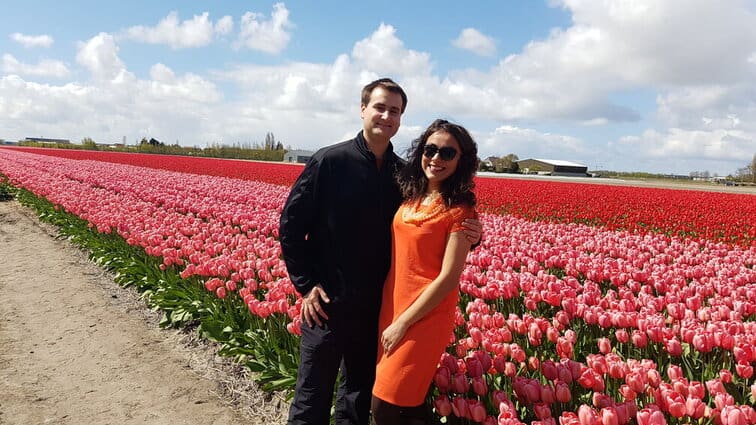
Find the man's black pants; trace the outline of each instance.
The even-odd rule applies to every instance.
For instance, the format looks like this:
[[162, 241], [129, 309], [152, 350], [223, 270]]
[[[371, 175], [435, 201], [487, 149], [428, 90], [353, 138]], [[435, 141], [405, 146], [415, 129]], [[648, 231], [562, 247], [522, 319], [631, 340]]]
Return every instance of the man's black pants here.
[[335, 423], [339, 425], [368, 425], [369, 415], [375, 372], [377, 352], [377, 312], [363, 311], [350, 314], [339, 314], [333, 311], [328, 312], [329, 318], [322, 327], [316, 326], [312, 328], [303, 323], [300, 347], [300, 361], [295, 396], [289, 412], [288, 425], [328, 425], [330, 421], [330, 413], [335, 383], [340, 370], [341, 375], [336, 398]]

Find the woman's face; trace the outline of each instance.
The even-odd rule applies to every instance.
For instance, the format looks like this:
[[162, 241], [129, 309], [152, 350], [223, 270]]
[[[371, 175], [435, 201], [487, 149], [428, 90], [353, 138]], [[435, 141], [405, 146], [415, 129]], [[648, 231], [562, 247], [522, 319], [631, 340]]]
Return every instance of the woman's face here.
[[461, 149], [456, 139], [450, 134], [444, 131], [439, 130], [434, 133], [428, 138], [424, 147], [421, 163], [423, 171], [428, 180], [428, 190], [438, 190], [442, 182], [454, 174], [461, 156]]

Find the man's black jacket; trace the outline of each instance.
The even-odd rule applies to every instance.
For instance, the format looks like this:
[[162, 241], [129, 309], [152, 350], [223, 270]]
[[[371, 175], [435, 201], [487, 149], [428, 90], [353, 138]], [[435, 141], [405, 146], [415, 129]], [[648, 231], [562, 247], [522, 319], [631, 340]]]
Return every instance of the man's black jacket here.
[[381, 169], [377, 169], [375, 156], [369, 150], [361, 131], [354, 139], [323, 148], [314, 154], [293, 186], [282, 212], [280, 223], [280, 239], [283, 255], [291, 280], [300, 294], [304, 295], [317, 284], [321, 284], [331, 301], [331, 306], [348, 305], [351, 309], [364, 307], [372, 311], [380, 305], [381, 291], [391, 260], [391, 221], [402, 200], [394, 175], [404, 166], [404, 161], [395, 154], [391, 145], [387, 148]]

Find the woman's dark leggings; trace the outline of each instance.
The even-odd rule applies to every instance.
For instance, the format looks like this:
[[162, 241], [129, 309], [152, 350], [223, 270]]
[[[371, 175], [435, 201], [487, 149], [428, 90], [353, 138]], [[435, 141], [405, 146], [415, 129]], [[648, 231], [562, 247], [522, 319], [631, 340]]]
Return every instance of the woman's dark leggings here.
[[372, 418], [371, 425], [425, 425], [430, 423], [430, 416], [426, 405], [422, 404], [418, 406], [410, 407], [399, 406], [385, 401], [373, 396], [371, 404]]

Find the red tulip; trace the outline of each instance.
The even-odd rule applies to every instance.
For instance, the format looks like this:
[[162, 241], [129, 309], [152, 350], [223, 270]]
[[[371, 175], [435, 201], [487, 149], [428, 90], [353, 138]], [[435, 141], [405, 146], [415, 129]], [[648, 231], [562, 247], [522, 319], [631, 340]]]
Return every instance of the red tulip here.
[[448, 392], [450, 385], [451, 376], [448, 368], [444, 366], [439, 366], [436, 371], [433, 378], [434, 383], [439, 389], [443, 393]]
[[434, 406], [437, 414], [442, 417], [447, 416], [452, 413], [452, 405], [447, 396], [445, 395], [438, 395], [434, 400]]
[[488, 388], [487, 384], [485, 380], [482, 376], [472, 378], [472, 388], [474, 393], [480, 396], [486, 396], [488, 393]]
[[479, 360], [474, 357], [467, 357], [465, 361], [467, 368], [467, 374], [472, 378], [478, 377], [482, 376], [484, 372], [483, 367]]
[[451, 377], [451, 389], [454, 393], [461, 394], [465, 394], [469, 389], [469, 382], [466, 375], [461, 372], [456, 372]]
[[452, 400], [452, 411], [457, 417], [470, 419], [470, 413], [467, 400], [464, 397], [460, 396], [456, 397]]
[[481, 423], [486, 419], [487, 414], [484, 406], [478, 400], [468, 399], [467, 402], [469, 413], [469, 418], [476, 422]]
[[541, 363], [541, 372], [547, 380], [553, 380], [557, 379], [558, 374], [557, 373], [557, 366], [552, 360], [547, 360]]
[[552, 415], [550, 406], [546, 403], [541, 402], [539, 403], [535, 403], [533, 407], [534, 412], [537, 418], [542, 420], [548, 418]]
[[557, 401], [561, 403], [566, 403], [572, 400], [572, 394], [568, 384], [562, 381], [556, 381], [555, 388], [555, 396]]

